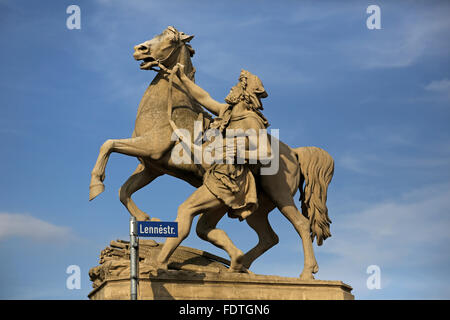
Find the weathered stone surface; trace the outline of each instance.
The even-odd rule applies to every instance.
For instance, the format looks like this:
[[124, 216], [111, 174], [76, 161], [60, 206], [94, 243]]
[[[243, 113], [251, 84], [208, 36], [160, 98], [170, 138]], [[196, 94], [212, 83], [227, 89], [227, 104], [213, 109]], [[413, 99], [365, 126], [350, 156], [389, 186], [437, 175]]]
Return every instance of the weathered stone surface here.
[[[105, 281], [125, 278], [129, 279], [130, 275], [130, 257], [129, 242], [121, 240], [110, 241], [110, 246], [101, 251], [99, 262], [99, 266], [90, 269], [89, 273], [90, 279], [94, 288], [99, 287]], [[227, 272], [230, 262], [227, 260], [204, 251], [188, 247], [180, 246], [174, 253], [170, 259], [169, 268], [173, 270], [182, 270], [202, 272], [210, 272], [214, 273]], [[141, 277], [145, 277], [152, 272], [155, 273], [156, 269], [154, 266], [154, 262], [163, 245], [152, 240], [139, 239], [139, 273]]]
[[[324, 300], [355, 299], [351, 293], [352, 288], [340, 281], [334, 281], [314, 280], [308, 281], [292, 278], [268, 275], [258, 275], [250, 273], [229, 273], [229, 261], [201, 250], [180, 246], [171, 257], [169, 266], [170, 270], [158, 270], [151, 261], [157, 257], [162, 245], [152, 240], [140, 240], [138, 299], [206, 299], [250, 300], [254, 299], [279, 300]], [[104, 249], [101, 253], [99, 266], [92, 268], [89, 272], [94, 289], [89, 295], [90, 299], [98, 300], [111, 299], [130, 299], [129, 243], [121, 240], [111, 241], [110, 246]]]
[[[158, 273], [150, 273], [146, 276], [140, 276], [138, 290], [138, 299], [163, 300], [177, 299], [194, 300], [222, 300], [301, 300], [353, 300], [354, 296], [351, 293], [352, 288], [340, 281], [330, 281], [318, 280], [306, 281], [296, 278], [238, 273], [220, 273], [170, 270]], [[130, 299], [130, 279], [124, 273], [122, 276], [110, 277], [102, 283], [89, 294], [89, 298], [94, 300], [115, 299]]]

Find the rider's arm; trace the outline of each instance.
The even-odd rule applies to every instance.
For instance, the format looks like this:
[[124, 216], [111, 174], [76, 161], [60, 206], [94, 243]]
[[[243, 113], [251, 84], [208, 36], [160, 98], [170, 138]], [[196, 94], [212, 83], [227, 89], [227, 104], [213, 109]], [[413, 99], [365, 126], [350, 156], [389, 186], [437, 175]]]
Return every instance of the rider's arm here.
[[215, 115], [219, 115], [222, 108], [228, 107], [227, 104], [220, 103], [213, 99], [211, 97], [208, 92], [207, 92], [192, 81], [180, 70], [179, 75], [180, 80], [187, 89], [190, 95], [199, 103]]

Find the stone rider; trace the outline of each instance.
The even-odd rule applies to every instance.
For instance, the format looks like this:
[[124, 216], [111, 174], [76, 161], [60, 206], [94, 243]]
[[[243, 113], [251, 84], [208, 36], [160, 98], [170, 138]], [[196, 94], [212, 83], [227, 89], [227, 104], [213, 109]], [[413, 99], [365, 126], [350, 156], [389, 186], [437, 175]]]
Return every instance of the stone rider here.
[[269, 126], [268, 122], [261, 112], [262, 108], [261, 99], [268, 96], [259, 78], [247, 71], [242, 70], [237, 84], [233, 86], [225, 99], [225, 103], [220, 103], [210, 97], [208, 93], [197, 85], [184, 74], [184, 65], [177, 64], [174, 71], [189, 94], [193, 98], [201, 105], [217, 116], [211, 124], [209, 128], [218, 129], [224, 137], [228, 129], [242, 129], [244, 132], [250, 128], [257, 135], [256, 139], [245, 138], [244, 161], [239, 161], [242, 163], [217, 161], [208, 168], [204, 176], [202, 185], [179, 207], [176, 221], [178, 222], [178, 238], [168, 238], [165, 243], [157, 260], [160, 268], [166, 269], [169, 258], [176, 248], [188, 236], [194, 216], [202, 214], [197, 225], [197, 233], [204, 239], [227, 251], [230, 255], [231, 261], [230, 271], [242, 271], [240, 260], [244, 254], [236, 248], [223, 230], [214, 228], [223, 215], [219, 213], [225, 203], [230, 217], [244, 219], [254, 212], [258, 205], [256, 182], [252, 171], [257, 172], [259, 166], [257, 161], [253, 162], [254, 154], [249, 150], [257, 150], [259, 158], [261, 148], [265, 148], [265, 157], [271, 158], [271, 149], [267, 136], [261, 140], [260, 130], [265, 129]]
[[[188, 78], [183, 72], [179, 72], [181, 82], [186, 88], [189, 94], [200, 104], [217, 116], [210, 126], [211, 130], [217, 128], [224, 136], [227, 129], [244, 130], [253, 129], [258, 138], [259, 130], [268, 128], [269, 123], [260, 110], [264, 109], [260, 99], [268, 96], [260, 79], [246, 70], [242, 70], [237, 85], [232, 87], [224, 103], [220, 103], [211, 98], [209, 94]], [[244, 156], [244, 163], [240, 164], [232, 163], [215, 163], [207, 170], [203, 181], [208, 190], [221, 200], [230, 208], [229, 213], [230, 217], [236, 217], [243, 220], [257, 208], [257, 194], [255, 181], [252, 171], [256, 173], [258, 165], [249, 164], [249, 147], [257, 151], [260, 146], [248, 146], [254, 142], [258, 143], [261, 139], [251, 140], [246, 141]], [[270, 145], [266, 144], [267, 157], [270, 157]], [[237, 145], [236, 141], [230, 145]], [[182, 65], [177, 66], [182, 70]], [[263, 140], [268, 143], [267, 139]]]

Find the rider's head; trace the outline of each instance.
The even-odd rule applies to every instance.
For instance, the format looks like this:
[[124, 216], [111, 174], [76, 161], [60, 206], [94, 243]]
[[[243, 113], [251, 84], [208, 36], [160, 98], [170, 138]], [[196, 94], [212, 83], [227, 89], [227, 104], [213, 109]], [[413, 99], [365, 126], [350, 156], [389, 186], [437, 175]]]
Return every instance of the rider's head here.
[[232, 105], [236, 104], [242, 101], [246, 102], [247, 106], [257, 109], [263, 109], [260, 99], [268, 96], [260, 79], [256, 76], [245, 70], [241, 70], [241, 72], [238, 83], [231, 89], [228, 95], [225, 99], [226, 102]]

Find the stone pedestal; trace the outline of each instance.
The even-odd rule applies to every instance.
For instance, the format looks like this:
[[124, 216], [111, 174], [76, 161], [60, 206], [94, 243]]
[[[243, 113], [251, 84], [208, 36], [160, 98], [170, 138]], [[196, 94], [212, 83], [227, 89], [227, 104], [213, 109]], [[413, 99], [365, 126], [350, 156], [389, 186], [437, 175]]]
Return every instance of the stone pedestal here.
[[[174, 299], [197, 300], [213, 300], [217, 299], [232, 300], [353, 300], [354, 296], [351, 293], [352, 288], [340, 281], [326, 281], [322, 280], [304, 281], [293, 278], [275, 276], [244, 274], [199, 273], [187, 271], [168, 270], [170, 271], [160, 273], [139, 279], [138, 294], [138, 299], [163, 300]], [[130, 299], [130, 279], [123, 276], [106, 280], [89, 294], [89, 298], [94, 300], [115, 299]]]
[[[327, 281], [321, 280], [303, 281], [296, 278], [283, 277], [270, 275], [258, 275], [250, 273], [228, 273], [229, 261], [225, 259], [197, 249], [179, 246], [170, 259], [169, 270], [165, 271], [155, 269], [152, 263], [156, 258], [162, 245], [151, 240], [139, 240], [139, 276], [138, 299], [164, 300], [173, 299], [198, 300], [344, 300], [355, 299], [351, 292], [352, 288], [340, 281]], [[92, 300], [130, 299], [130, 284], [129, 243], [123, 240], [111, 241], [110, 246], [105, 248], [100, 254], [100, 265], [91, 269], [89, 273], [94, 289], [88, 296]]]

